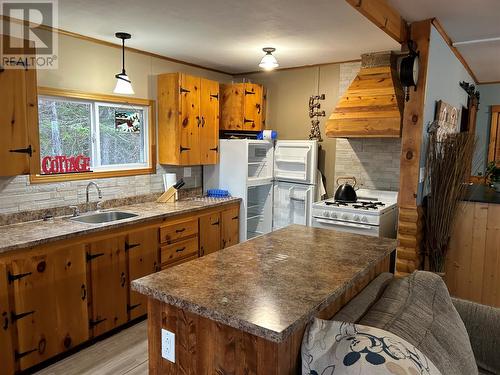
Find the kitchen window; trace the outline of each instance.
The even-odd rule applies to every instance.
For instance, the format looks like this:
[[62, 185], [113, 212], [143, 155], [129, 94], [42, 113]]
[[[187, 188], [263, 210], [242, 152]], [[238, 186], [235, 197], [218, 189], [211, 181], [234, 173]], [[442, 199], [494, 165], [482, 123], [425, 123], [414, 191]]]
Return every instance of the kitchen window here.
[[154, 173], [155, 158], [154, 125], [154, 102], [147, 100], [109, 96], [84, 94], [50, 89], [39, 88], [38, 105], [38, 130], [40, 157], [40, 172], [31, 176], [31, 182], [41, 182], [110, 177], [150, 173]]

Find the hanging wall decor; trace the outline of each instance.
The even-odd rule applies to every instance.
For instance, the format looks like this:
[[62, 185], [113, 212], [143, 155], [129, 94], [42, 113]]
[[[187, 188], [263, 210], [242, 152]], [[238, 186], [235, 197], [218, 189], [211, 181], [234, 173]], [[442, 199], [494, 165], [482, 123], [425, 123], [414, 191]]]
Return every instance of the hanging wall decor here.
[[309, 137], [310, 140], [316, 140], [319, 142], [323, 142], [319, 125], [320, 123], [318, 117], [323, 117], [326, 115], [325, 111], [319, 111], [321, 104], [318, 100], [325, 100], [325, 93], [320, 95], [314, 95], [309, 98], [309, 116], [311, 119], [311, 129]]
[[120, 132], [129, 133], [140, 133], [141, 127], [141, 116], [139, 112], [132, 110], [115, 110], [115, 129]]
[[436, 105], [435, 119], [438, 127], [437, 132], [438, 138], [441, 138], [442, 135], [451, 133], [455, 133], [459, 132], [460, 109], [453, 106], [440, 100]]

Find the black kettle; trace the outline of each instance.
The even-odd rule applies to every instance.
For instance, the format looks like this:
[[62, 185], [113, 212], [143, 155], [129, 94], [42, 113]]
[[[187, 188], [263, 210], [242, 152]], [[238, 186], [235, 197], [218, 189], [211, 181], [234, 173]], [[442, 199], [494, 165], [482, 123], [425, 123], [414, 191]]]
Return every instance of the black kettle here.
[[[337, 183], [338, 187], [335, 193], [334, 197], [336, 201], [351, 202], [357, 202], [357, 196], [355, 188], [356, 186], [356, 181], [355, 177], [337, 177]], [[340, 180], [353, 180], [353, 185], [346, 182], [340, 184]]]

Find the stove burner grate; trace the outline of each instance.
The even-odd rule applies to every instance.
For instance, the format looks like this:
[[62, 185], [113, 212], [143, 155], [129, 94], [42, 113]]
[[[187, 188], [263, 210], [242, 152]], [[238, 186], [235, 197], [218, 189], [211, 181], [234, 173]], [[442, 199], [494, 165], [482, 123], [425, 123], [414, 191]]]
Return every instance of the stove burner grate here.
[[369, 201], [360, 201], [362, 202], [357, 202], [357, 204], [353, 204], [353, 206], [352, 207], [356, 209], [362, 209], [366, 210], [373, 209], [377, 210], [380, 206], [381, 207], [385, 206], [385, 204], [379, 201], [375, 202]]

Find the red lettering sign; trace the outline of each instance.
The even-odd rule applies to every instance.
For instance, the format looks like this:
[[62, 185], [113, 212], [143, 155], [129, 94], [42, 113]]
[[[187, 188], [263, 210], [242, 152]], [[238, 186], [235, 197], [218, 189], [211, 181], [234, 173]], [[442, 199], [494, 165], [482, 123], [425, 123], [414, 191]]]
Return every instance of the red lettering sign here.
[[43, 174], [62, 174], [67, 173], [86, 172], [90, 172], [90, 158], [83, 155], [73, 156], [66, 156], [62, 155], [60, 156], [47, 156], [42, 159], [41, 166]]

